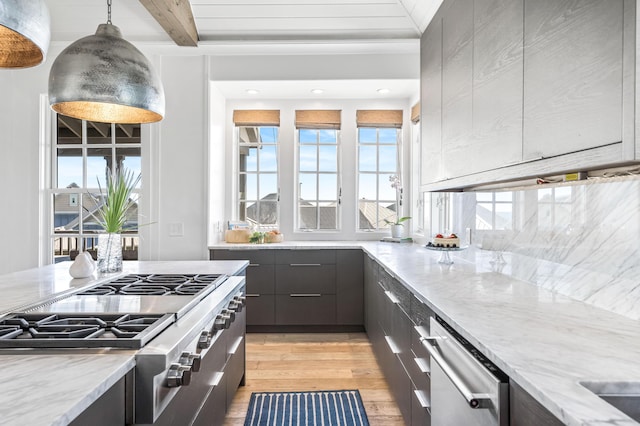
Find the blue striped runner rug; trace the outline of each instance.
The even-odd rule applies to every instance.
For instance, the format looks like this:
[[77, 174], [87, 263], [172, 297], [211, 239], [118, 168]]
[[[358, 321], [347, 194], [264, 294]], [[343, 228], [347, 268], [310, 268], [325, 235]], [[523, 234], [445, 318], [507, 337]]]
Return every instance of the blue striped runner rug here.
[[339, 391], [276, 392], [268, 392], [252, 393], [244, 425], [249, 426], [282, 426], [286, 425], [297, 426], [368, 426], [369, 422], [358, 390], [343, 390]]

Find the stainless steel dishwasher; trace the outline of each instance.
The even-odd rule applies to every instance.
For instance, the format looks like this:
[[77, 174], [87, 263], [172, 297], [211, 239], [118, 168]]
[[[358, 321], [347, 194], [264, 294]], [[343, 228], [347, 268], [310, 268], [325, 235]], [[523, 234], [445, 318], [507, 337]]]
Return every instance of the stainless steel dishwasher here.
[[422, 342], [430, 354], [431, 364], [431, 425], [436, 426], [459, 426], [463, 425], [484, 426], [494, 425], [505, 426], [509, 425], [508, 377], [475, 348], [440, 318], [430, 319], [430, 337], [422, 337]]

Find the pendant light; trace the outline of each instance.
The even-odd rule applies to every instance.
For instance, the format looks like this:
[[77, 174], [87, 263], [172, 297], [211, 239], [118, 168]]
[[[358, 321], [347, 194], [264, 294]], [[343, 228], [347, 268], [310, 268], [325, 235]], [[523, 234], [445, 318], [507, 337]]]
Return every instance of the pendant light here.
[[107, 0], [108, 12], [107, 23], [99, 25], [95, 34], [78, 40], [63, 50], [53, 63], [49, 77], [49, 102], [53, 110], [64, 115], [84, 120], [111, 123], [150, 123], [162, 120], [165, 112], [165, 102], [163, 85], [148, 59], [134, 46], [123, 38], [119, 28], [111, 24], [111, 0]]
[[36, 66], [44, 61], [50, 41], [50, 22], [49, 13], [44, 0], [1, 0], [0, 5], [0, 68], [24, 68]]

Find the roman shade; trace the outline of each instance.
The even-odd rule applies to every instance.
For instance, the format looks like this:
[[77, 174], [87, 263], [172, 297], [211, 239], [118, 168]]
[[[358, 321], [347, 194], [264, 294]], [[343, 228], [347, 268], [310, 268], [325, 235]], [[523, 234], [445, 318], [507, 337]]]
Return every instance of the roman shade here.
[[417, 124], [420, 120], [420, 102], [417, 102], [411, 109], [411, 119], [412, 123]]
[[234, 110], [233, 119], [235, 126], [280, 126], [280, 110]]
[[297, 129], [334, 129], [339, 130], [341, 126], [341, 110], [295, 110], [295, 125]]
[[403, 120], [403, 110], [357, 110], [356, 115], [357, 127], [366, 127], [389, 128], [401, 128]]

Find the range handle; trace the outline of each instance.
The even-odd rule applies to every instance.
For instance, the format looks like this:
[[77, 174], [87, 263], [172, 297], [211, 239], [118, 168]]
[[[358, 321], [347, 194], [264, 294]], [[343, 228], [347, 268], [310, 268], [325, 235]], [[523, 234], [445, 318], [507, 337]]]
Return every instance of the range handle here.
[[445, 374], [467, 402], [472, 409], [487, 409], [493, 407], [490, 397], [490, 395], [482, 393], [473, 393], [467, 386], [461, 378], [440, 354], [437, 348], [437, 340], [445, 339], [442, 337], [421, 337], [420, 340], [432, 358], [440, 367]]

